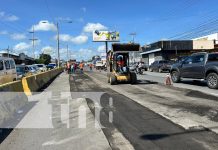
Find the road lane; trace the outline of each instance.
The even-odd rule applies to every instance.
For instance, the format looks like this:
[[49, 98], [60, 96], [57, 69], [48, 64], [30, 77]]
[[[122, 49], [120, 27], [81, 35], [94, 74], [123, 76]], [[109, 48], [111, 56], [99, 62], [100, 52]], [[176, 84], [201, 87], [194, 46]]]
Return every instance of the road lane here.
[[[204, 129], [197, 130], [197, 129], [190, 130], [186, 130], [148, 109], [137, 103], [124, 95], [127, 93], [122, 93], [116, 92], [116, 89], [126, 87], [130, 86], [126, 84], [122, 85], [116, 85], [113, 90], [105, 86], [107, 79], [96, 73], [89, 73], [87, 74], [91, 76], [97, 80], [90, 79], [89, 77], [83, 74], [77, 75], [74, 76], [74, 80], [71, 80], [71, 91], [90, 92], [102, 92], [102, 91], [106, 92], [102, 99], [103, 106], [107, 106], [109, 102], [109, 97], [112, 97], [113, 101], [113, 109], [106, 109], [102, 110], [103, 118], [100, 122], [108, 127], [103, 130], [110, 143], [112, 138], [112, 131], [113, 133], [114, 128], [121, 132], [129, 142], [133, 145], [135, 149], [217, 149], [218, 147], [216, 140], [218, 140], [217, 135]], [[107, 119], [109, 112], [109, 110], [113, 112], [114, 116], [113, 124], [108, 123]], [[135, 95], [145, 94], [144, 96], [150, 97], [151, 95], [145, 93], [138, 93], [138, 88], [130, 88]], [[91, 101], [87, 100], [90, 108], [94, 113], [94, 109]], [[111, 146], [116, 148], [116, 146], [112, 141]], [[105, 81], [105, 85], [101, 83]]]
[[[172, 121], [175, 123], [180, 125], [186, 129], [193, 128], [205, 127], [217, 133], [218, 133], [218, 97], [204, 94], [197, 91], [190, 90], [161, 85], [155, 82], [151, 82], [146, 80], [138, 80], [138, 84], [136, 85], [122, 84], [111, 86], [109, 84], [103, 85], [113, 89], [125, 95], [144, 106]], [[96, 72], [89, 73], [89, 75], [95, 79], [99, 79], [95, 81], [100, 83], [98, 84], [104, 84], [107, 80], [105, 74], [100, 73]]]

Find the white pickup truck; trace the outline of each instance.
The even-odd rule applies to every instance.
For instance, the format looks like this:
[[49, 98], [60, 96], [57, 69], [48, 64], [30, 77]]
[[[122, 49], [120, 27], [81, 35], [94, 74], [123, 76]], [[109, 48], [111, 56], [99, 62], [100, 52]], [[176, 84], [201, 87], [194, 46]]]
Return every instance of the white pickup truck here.
[[96, 70], [101, 70], [105, 69], [106, 65], [106, 64], [101, 61], [96, 61], [96, 62], [95, 66]]

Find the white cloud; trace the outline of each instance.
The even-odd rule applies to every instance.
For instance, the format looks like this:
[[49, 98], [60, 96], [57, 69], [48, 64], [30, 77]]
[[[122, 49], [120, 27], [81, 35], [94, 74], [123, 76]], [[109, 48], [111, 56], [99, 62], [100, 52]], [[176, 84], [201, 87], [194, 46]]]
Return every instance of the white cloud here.
[[11, 35], [11, 38], [14, 40], [21, 40], [26, 39], [26, 35], [25, 34], [15, 33]]
[[25, 52], [26, 53], [31, 47], [32, 46], [31, 43], [19, 42], [21, 43], [16, 44], [13, 49], [17, 52], [21, 53], [19, 52]]
[[46, 46], [42, 48], [41, 51], [42, 53], [46, 54], [50, 54], [54, 52], [54, 48], [50, 46]]
[[74, 37], [70, 40], [75, 44], [83, 44], [87, 42], [88, 40], [88, 36], [84, 35], [80, 35], [76, 37]]
[[82, 48], [80, 49], [75, 53], [78, 59], [81, 60], [87, 60], [91, 58], [94, 54], [93, 50], [89, 49], [86, 49]]
[[[73, 44], [77, 44], [78, 45], [86, 43], [88, 40], [88, 36], [84, 35], [81, 35], [74, 37], [70, 35], [66, 34], [60, 34], [59, 37], [60, 40], [64, 42], [72, 42]], [[55, 40], [57, 36], [55, 36], [54, 38]]]
[[17, 16], [9, 14], [4, 13], [6, 12], [1, 11], [0, 14], [0, 20], [5, 21], [10, 21], [10, 22], [19, 20], [19, 18]]
[[105, 30], [109, 29], [105, 26], [99, 23], [89, 23], [83, 28], [83, 32], [89, 32], [87, 33], [95, 31], [96, 30]]
[[105, 52], [106, 49], [105, 45], [102, 45], [98, 47], [97, 51], [101, 53]]
[[0, 30], [0, 35], [7, 35], [9, 33], [5, 30], [1, 31]]
[[53, 47], [49, 46], [46, 46], [42, 48], [41, 51], [42, 53], [50, 55], [53, 59], [54, 58], [56, 57], [56, 51], [54, 50], [57, 50]]
[[49, 22], [49, 21], [46, 20], [42, 21], [44, 20], [41, 21], [37, 24], [33, 26], [32, 26], [30, 30], [32, 31], [33, 29], [34, 26], [34, 30], [37, 31], [56, 31], [57, 29], [55, 24]]
[[[60, 34], [59, 37], [60, 40], [66, 42], [70, 41], [72, 38], [70, 35], [66, 34]], [[55, 38], [56, 40], [56, 35]]]

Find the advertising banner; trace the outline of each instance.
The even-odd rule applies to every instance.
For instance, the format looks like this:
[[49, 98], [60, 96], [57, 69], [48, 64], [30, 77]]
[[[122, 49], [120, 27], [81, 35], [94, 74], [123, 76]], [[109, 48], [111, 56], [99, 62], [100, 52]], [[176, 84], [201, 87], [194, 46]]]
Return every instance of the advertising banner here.
[[93, 41], [96, 42], [107, 42], [105, 41], [112, 42], [119, 42], [120, 38], [119, 32], [113, 31], [115, 32], [105, 31], [99, 31], [97, 30], [93, 32]]

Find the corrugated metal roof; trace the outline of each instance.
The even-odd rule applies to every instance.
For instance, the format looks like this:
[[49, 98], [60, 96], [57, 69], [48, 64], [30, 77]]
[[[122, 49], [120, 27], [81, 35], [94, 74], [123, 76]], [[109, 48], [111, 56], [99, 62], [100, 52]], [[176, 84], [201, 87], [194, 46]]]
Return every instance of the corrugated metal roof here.
[[[5, 50], [1, 50], [3, 51], [0, 51], [0, 54], [7, 54], [9, 53]], [[19, 54], [13, 52], [9, 52], [10, 55], [19, 56]]]

